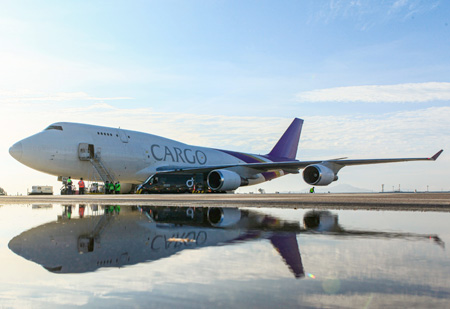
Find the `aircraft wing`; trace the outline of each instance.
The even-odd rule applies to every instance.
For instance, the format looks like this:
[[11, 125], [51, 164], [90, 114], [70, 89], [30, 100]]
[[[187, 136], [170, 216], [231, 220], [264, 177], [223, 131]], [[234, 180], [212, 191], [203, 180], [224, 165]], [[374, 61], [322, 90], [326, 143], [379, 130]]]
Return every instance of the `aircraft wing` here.
[[290, 173], [298, 173], [298, 170], [306, 167], [312, 164], [329, 164], [336, 165], [339, 169], [345, 166], [356, 165], [362, 165], [375, 164], [388, 163], [412, 161], [435, 161], [443, 151], [442, 149], [431, 157], [411, 158], [397, 158], [375, 159], [338, 159], [326, 160], [304, 161], [292, 161], [274, 162], [252, 163], [231, 164], [197, 167], [190, 168], [188, 167], [176, 167], [172, 166], [160, 167], [156, 170], [160, 173], [172, 173], [177, 172], [181, 174], [184, 173], [195, 173], [208, 172], [217, 169], [226, 169], [238, 167], [250, 168], [262, 172], [266, 172], [279, 170], [283, 170]]

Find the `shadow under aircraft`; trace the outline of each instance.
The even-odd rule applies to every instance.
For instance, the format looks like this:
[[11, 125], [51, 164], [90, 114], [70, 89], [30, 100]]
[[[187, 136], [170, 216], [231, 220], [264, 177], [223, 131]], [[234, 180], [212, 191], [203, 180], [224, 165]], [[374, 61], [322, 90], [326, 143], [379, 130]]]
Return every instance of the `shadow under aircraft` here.
[[[12, 239], [8, 246], [15, 253], [42, 266], [53, 273], [79, 273], [92, 272], [101, 268], [120, 267], [167, 258], [184, 250], [228, 245], [261, 239], [268, 239], [297, 279], [305, 275], [296, 235], [301, 233], [320, 234], [329, 234], [339, 236], [355, 236], [418, 239], [431, 239], [443, 248], [444, 244], [437, 235], [346, 230], [339, 225], [337, 216], [328, 211], [310, 211], [305, 214], [303, 228], [298, 221], [286, 221], [258, 210], [231, 208], [207, 207], [111, 206], [103, 206], [102, 214], [84, 216], [85, 206], [79, 205], [80, 218], [71, 218], [71, 213], [75, 206], [64, 206], [63, 213], [57, 220], [28, 230]], [[89, 206], [93, 209], [99, 206]]]

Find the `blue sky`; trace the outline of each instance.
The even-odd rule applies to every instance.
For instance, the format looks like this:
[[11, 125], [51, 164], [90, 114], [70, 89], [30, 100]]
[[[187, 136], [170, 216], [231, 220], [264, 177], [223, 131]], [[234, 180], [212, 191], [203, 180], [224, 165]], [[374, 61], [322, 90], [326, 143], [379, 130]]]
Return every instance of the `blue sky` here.
[[[41, 130], [49, 124], [58, 121], [84, 122], [144, 131], [199, 145], [260, 153], [267, 153], [294, 117], [304, 118], [305, 122], [298, 158], [303, 159], [324, 159], [337, 156], [366, 157], [429, 156], [450, 143], [450, 92], [450, 2], [429, 0], [361, 1], [123, 1], [3, 1], [0, 16], [0, 105], [4, 111], [0, 120], [9, 133], [1, 145], [0, 154], [3, 174], [0, 178], [0, 185], [10, 192], [23, 192], [33, 184], [55, 183], [54, 178], [22, 166], [9, 156], [8, 148], [16, 141]], [[385, 175], [394, 169], [397, 179], [387, 179], [395, 184], [404, 183], [410, 189], [423, 188], [425, 179], [414, 175], [430, 175], [426, 182], [436, 189], [450, 189], [447, 173], [450, 165], [445, 152], [438, 162], [350, 168], [340, 171], [341, 182], [377, 191], [385, 181]], [[293, 176], [285, 180], [275, 180], [266, 185], [268, 191], [299, 191], [307, 189], [300, 176]]]

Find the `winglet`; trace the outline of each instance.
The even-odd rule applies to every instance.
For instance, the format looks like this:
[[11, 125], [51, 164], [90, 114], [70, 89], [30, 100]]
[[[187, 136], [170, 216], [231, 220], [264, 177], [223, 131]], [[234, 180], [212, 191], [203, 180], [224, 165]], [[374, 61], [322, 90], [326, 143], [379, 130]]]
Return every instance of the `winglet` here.
[[295, 160], [297, 152], [301, 131], [303, 123], [303, 119], [295, 118], [291, 124], [268, 155], [273, 157], [284, 158]]
[[442, 149], [439, 151], [434, 155], [429, 159], [435, 161], [440, 155], [443, 151], [443, 149]]

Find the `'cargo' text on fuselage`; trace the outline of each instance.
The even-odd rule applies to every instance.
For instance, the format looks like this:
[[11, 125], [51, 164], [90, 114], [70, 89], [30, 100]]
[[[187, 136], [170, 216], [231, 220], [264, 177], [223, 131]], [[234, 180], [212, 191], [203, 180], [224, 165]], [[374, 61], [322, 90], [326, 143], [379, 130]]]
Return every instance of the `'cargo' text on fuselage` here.
[[158, 161], [169, 161], [181, 163], [180, 162], [191, 164], [196, 164], [205, 165], [207, 161], [207, 156], [203, 151], [199, 150], [195, 150], [188, 148], [183, 149], [176, 147], [170, 147], [156, 144], [152, 144], [150, 148], [151, 149], [151, 153], [154, 159]]

